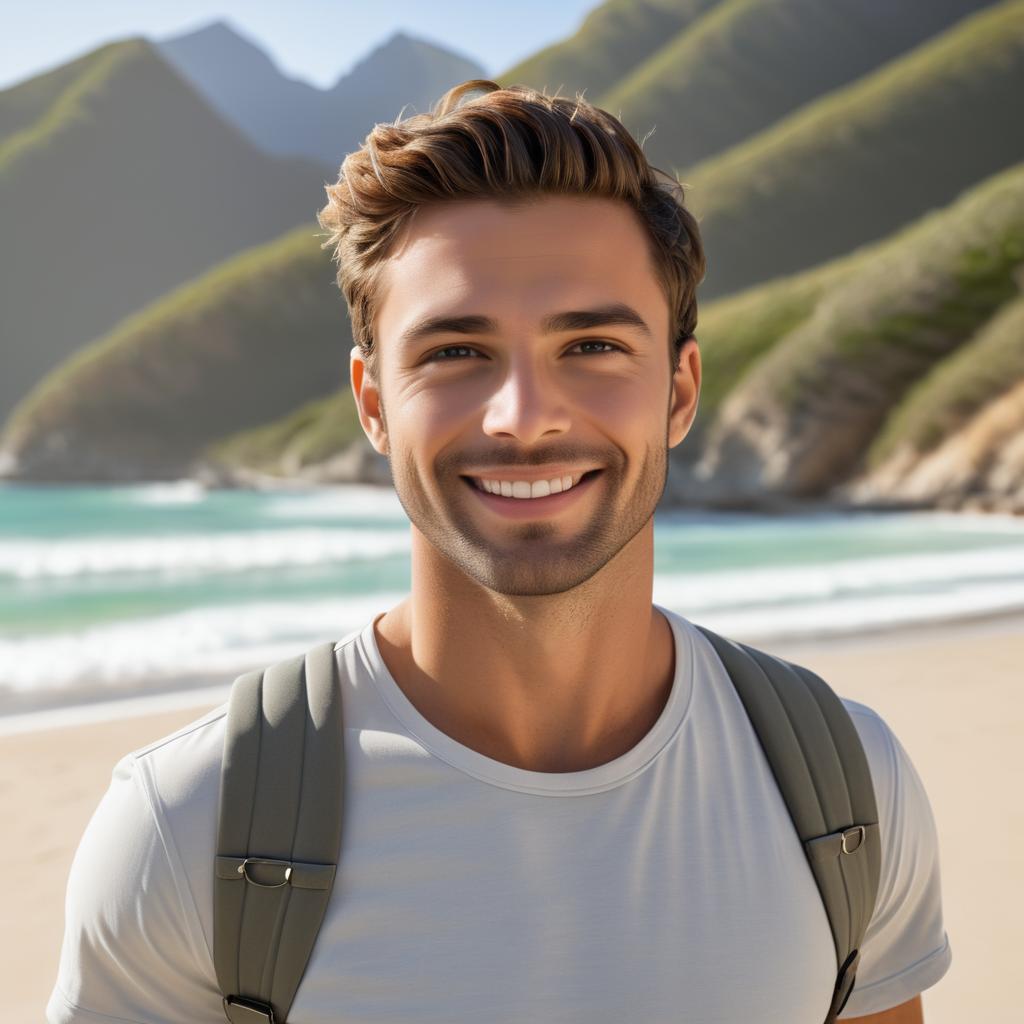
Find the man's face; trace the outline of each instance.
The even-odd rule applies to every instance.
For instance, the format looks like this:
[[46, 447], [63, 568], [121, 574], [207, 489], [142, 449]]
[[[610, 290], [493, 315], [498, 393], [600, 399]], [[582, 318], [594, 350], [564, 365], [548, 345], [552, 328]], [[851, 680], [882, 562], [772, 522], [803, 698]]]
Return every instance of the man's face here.
[[[628, 205], [607, 199], [549, 196], [513, 207], [481, 199], [421, 207], [383, 270], [381, 303], [374, 322], [378, 381], [366, 377], [359, 348], [353, 350], [352, 380], [364, 428], [377, 450], [388, 455], [398, 497], [413, 525], [443, 557], [481, 585], [507, 595], [546, 595], [564, 592], [590, 579], [649, 523], [666, 482], [669, 448], [682, 441], [696, 411], [700, 369], [696, 340], [687, 341], [675, 376], [670, 370], [669, 309], [651, 264], [643, 228]], [[485, 493], [482, 481], [539, 482], [570, 476], [575, 485], [560, 493], [528, 498]], [[603, 310], [591, 319], [545, 324], [555, 315]], [[636, 324], [608, 315], [614, 306], [637, 316]], [[461, 323], [427, 325], [427, 320], [470, 318]]]

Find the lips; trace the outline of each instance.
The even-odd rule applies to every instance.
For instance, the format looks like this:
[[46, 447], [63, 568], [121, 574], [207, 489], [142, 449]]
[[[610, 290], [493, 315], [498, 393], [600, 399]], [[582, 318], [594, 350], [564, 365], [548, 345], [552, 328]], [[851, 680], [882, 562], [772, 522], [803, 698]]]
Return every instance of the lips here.
[[462, 477], [467, 486], [482, 504], [488, 509], [506, 518], [519, 519], [526, 519], [552, 515], [558, 513], [579, 501], [594, 488], [603, 470], [593, 470], [584, 474], [576, 485], [568, 490], [542, 497], [532, 498], [516, 498], [493, 494], [483, 490], [471, 477]]
[[[571, 490], [601, 470], [595, 469], [583, 473], [576, 479], [576, 483], [566, 488], [551, 492], [553, 494], [563, 493], [567, 490]], [[464, 476], [463, 478], [470, 482], [481, 491], [491, 494], [496, 493], [483, 486], [483, 480], [492, 478], [479, 476]], [[536, 498], [530, 497], [517, 497], [513, 495], [516, 500], [537, 500]], [[562, 480], [567, 480], [571, 476], [575, 479], [575, 474], [565, 474]], [[558, 479], [557, 476], [551, 479]], [[500, 495], [506, 497], [510, 495]]]

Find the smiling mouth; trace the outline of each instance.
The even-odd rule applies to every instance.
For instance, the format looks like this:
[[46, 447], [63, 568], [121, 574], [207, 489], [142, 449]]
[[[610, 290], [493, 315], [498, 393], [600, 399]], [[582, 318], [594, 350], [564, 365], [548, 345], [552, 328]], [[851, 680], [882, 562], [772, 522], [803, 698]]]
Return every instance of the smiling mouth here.
[[557, 491], [550, 491], [546, 494], [531, 494], [523, 493], [522, 489], [517, 489], [516, 493], [511, 493], [493, 491], [484, 486], [481, 479], [469, 476], [460, 477], [476, 490], [491, 497], [526, 503], [538, 501], [573, 491], [600, 473], [602, 469], [594, 469], [584, 473], [572, 484]]

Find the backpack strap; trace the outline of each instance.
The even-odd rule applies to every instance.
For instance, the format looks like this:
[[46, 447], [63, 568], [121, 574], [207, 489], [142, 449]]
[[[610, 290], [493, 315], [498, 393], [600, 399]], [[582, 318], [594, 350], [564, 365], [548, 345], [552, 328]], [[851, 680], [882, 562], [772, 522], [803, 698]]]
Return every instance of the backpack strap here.
[[760, 742], [801, 841], [828, 916], [837, 955], [837, 979], [825, 1024], [832, 1024], [845, 1005], [854, 986], [860, 947], [874, 908], [880, 877], [880, 838], [875, 795], [867, 759], [851, 717], [835, 692], [817, 675], [806, 668], [720, 636], [698, 625], [724, 664]]
[[214, 962], [226, 1017], [233, 1024], [281, 1024], [285, 1022], [314, 945], [333, 887], [340, 851], [344, 771], [342, 701], [333, 642], [326, 642], [301, 655], [237, 677], [230, 692], [220, 792], [218, 838], [214, 885]]

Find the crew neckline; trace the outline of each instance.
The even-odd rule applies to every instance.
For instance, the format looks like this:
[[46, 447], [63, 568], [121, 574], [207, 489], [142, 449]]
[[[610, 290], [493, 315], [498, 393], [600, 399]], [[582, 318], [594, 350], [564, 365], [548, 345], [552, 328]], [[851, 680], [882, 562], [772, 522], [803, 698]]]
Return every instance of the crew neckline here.
[[429, 752], [451, 766], [483, 782], [507, 789], [543, 795], [582, 795], [604, 791], [625, 783], [645, 769], [679, 731], [687, 715], [693, 690], [695, 655], [691, 626], [683, 617], [654, 603], [665, 616], [671, 628], [674, 642], [675, 664], [673, 683], [668, 699], [659, 717], [642, 739], [629, 750], [613, 760], [591, 768], [572, 772], [541, 772], [519, 768], [491, 758], [460, 743], [437, 728], [424, 717], [397, 684], [380, 653], [374, 627], [382, 612], [373, 617], [360, 633], [360, 645], [379, 695], [407, 732]]

